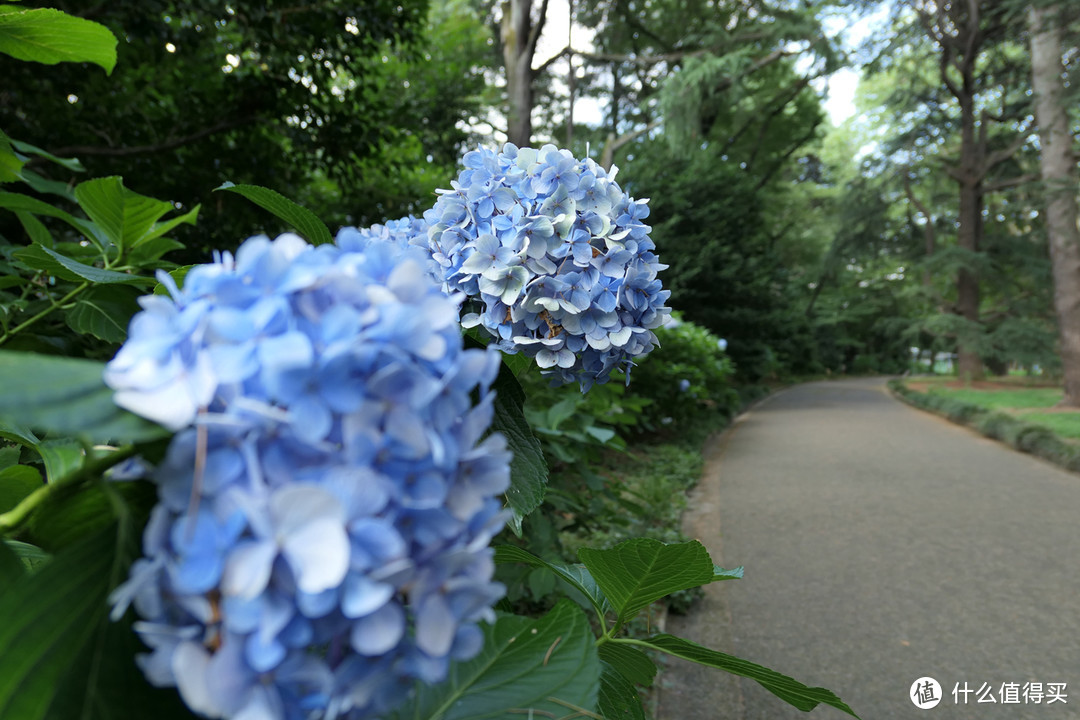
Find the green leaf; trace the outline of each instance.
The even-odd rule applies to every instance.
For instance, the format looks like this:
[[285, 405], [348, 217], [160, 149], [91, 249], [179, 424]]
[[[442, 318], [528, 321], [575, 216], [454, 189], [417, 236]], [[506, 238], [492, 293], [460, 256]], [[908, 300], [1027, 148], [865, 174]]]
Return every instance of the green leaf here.
[[38, 215], [60, 219], [96, 243], [101, 244], [101, 234], [99, 230], [87, 221], [77, 218], [66, 212], [38, 199], [17, 193], [5, 192], [0, 192], [0, 207], [14, 211], [23, 210]]
[[632, 646], [613, 642], [607, 642], [600, 646], [598, 650], [600, 659], [615, 668], [627, 681], [648, 687], [651, 686], [658, 669], [654, 662], [643, 652]]
[[0, 14], [0, 51], [20, 60], [51, 64], [68, 61], [73, 62], [89, 62], [99, 65], [110, 74], [116, 62], [117, 39], [105, 26], [52, 9], [26, 9]]
[[79, 296], [75, 304], [65, 312], [65, 318], [69, 328], [80, 334], [89, 334], [110, 343], [121, 343], [125, 341], [130, 320], [139, 309], [137, 300], [139, 293], [131, 288], [117, 285], [95, 287]]
[[15, 507], [20, 501], [43, 485], [41, 476], [37, 470], [28, 466], [16, 465], [0, 470], [0, 513], [5, 512]]
[[26, 161], [20, 155], [16, 153], [13, 147], [13, 142], [0, 130], [0, 183], [12, 182], [18, 178]]
[[511, 462], [511, 485], [506, 494], [508, 504], [514, 514], [509, 524], [516, 534], [520, 536], [522, 519], [538, 507], [543, 501], [548, 478], [548, 468], [540, 445], [526, 419], [523, 410], [525, 395], [520, 385], [508, 367], [503, 365], [493, 386], [496, 393], [492, 430], [503, 433], [514, 456]]
[[25, 168], [18, 173], [18, 178], [23, 182], [39, 193], [56, 195], [71, 201], [75, 200], [74, 195], [68, 183], [48, 179], [30, 170]]
[[184, 249], [183, 243], [167, 237], [158, 237], [145, 241], [140, 241], [135, 249], [130, 252], [128, 258], [131, 264], [144, 266], [159, 260], [161, 256], [174, 250]]
[[29, 427], [71, 437], [81, 437], [93, 442], [136, 442], [168, 436], [167, 431], [120, 408], [113, 401], [113, 391], [105, 385], [102, 376], [105, 364], [88, 360], [4, 351], [0, 351], [0, 377], [19, 378], [18, 383], [6, 383], [0, 391], [0, 422], [9, 428]]
[[32, 242], [47, 247], [51, 247], [53, 243], [52, 235], [44, 225], [33, 215], [26, 211], [16, 211], [15, 214], [26, 231]]
[[84, 280], [98, 284], [110, 284], [115, 283], [145, 285], [152, 285], [154, 281], [150, 278], [98, 268], [67, 257], [47, 247], [36, 243], [29, 247], [14, 252], [16, 258], [32, 268], [43, 271], [69, 281], [78, 282]]
[[[141, 248], [146, 244], [163, 236], [181, 224], [195, 225], [202, 205], [196, 205], [193, 209], [182, 215], [174, 217], [167, 221], [155, 223], [150, 230], [133, 242], [131, 248]], [[146, 255], [148, 251], [142, 249], [142, 255], [132, 254], [133, 258]], [[180, 248], [184, 246], [176, 241], [168, 240]]]
[[[175, 282], [178, 288], [182, 288], [187, 274], [195, 265], [184, 265], [167, 273]], [[153, 294], [158, 295], [167, 296], [170, 294], [168, 289], [163, 283], [157, 283], [154, 288]]]
[[46, 562], [50, 559], [50, 555], [40, 548], [27, 543], [13, 540], [4, 540], [3, 545], [10, 550], [26, 571], [35, 572]]
[[239, 194], [273, 214], [297, 230], [300, 235], [315, 245], [330, 243], [333, 239], [327, 227], [315, 214], [290, 200], [274, 190], [254, 185], [236, 185], [227, 182], [214, 191], [226, 190]]
[[17, 446], [0, 448], [0, 471], [18, 464], [21, 454], [21, 448]]
[[25, 575], [0, 597], [0, 616], [5, 619], [0, 625], [0, 717], [28, 720], [44, 720], [52, 696], [65, 691], [59, 680], [68, 672], [72, 660], [91, 639], [105, 608], [111, 566], [115, 549], [116, 528], [111, 526], [60, 553], [36, 573]]
[[51, 483], [56, 481], [81, 467], [85, 458], [83, 447], [79, 442], [68, 439], [56, 439], [54, 440], [47, 440], [39, 444], [37, 449], [45, 465], [47, 481]]
[[[0, 422], [0, 438], [36, 449], [37, 445], [41, 442], [29, 427], [22, 423], [15, 421], [9, 421], [7, 422]], [[2, 395], [2, 390], [0, 390], [0, 395]]]
[[47, 159], [52, 162], [74, 172], [85, 172], [85, 168], [79, 160], [75, 158], [62, 158], [48, 152], [43, 149], [28, 143], [12, 139], [11, 144], [20, 152], [29, 155], [34, 155]]
[[[135, 245], [150, 234], [159, 219], [174, 208], [171, 203], [140, 195], [124, 187], [120, 177], [114, 176], [85, 181], [75, 188], [75, 196], [82, 208], [112, 242], [122, 251]], [[176, 224], [186, 221], [182, 216]], [[158, 235], [163, 234], [168, 230], [163, 230]]]
[[643, 641], [636, 641], [657, 650], [700, 664], [721, 669], [733, 674], [754, 680], [767, 690], [786, 702], [803, 711], [810, 711], [821, 703], [838, 709], [854, 717], [859, 717], [831, 691], [821, 688], [812, 688], [775, 671], [745, 660], [706, 648], [690, 641], [667, 634], [660, 634]]
[[485, 628], [486, 643], [477, 658], [452, 665], [447, 681], [437, 685], [421, 685], [414, 700], [397, 713], [398, 718], [416, 720], [480, 720], [511, 717], [573, 717], [575, 709], [594, 710], [600, 670], [593, 636], [586, 617], [574, 603], [563, 599], [543, 618], [536, 620], [515, 616], [504, 616]]
[[547, 569], [582, 594], [595, 609], [600, 618], [612, 608], [587, 569], [582, 565], [564, 565], [548, 562], [519, 547], [511, 545], [495, 546], [495, 563], [502, 564], [520, 562], [532, 567]]
[[26, 574], [27, 570], [25, 565], [6, 542], [0, 542], [0, 599], [19, 580]]
[[646, 720], [640, 697], [634, 685], [608, 663], [602, 661], [600, 684], [598, 696], [598, 709], [606, 720]]
[[714, 566], [704, 546], [696, 541], [669, 545], [652, 539], [640, 538], [626, 541], [606, 550], [582, 548], [578, 554], [617, 613], [617, 625], [621, 625], [653, 602], [671, 593], [709, 583], [714, 579]]

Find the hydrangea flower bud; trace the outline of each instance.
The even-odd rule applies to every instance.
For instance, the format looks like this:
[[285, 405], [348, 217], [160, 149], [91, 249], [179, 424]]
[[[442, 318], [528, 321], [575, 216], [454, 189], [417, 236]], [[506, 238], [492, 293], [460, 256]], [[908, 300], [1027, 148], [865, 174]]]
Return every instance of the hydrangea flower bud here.
[[[492, 383], [498, 371], [498, 352], [463, 349], [458, 319], [461, 295], [446, 296], [427, 274], [428, 255], [404, 242], [370, 242], [346, 235], [337, 245], [311, 246], [295, 235], [249, 238], [235, 253], [189, 271], [182, 291], [163, 276], [172, 296], [144, 298], [124, 346], [107, 368], [107, 379], [123, 406], [179, 430], [153, 475], [160, 496], [144, 534], [144, 555], [112, 598], [116, 618], [132, 604], [140, 618], [134, 627], [152, 651], [137, 660], [152, 684], [177, 687], [190, 709], [211, 718], [373, 718], [399, 704], [416, 680], [432, 683], [444, 680], [451, 660], [474, 657], [484, 641], [477, 622], [494, 619], [491, 606], [505, 590], [492, 580], [493, 556], [488, 543], [506, 521], [499, 496], [509, 485], [509, 455], [502, 435], [485, 435], [493, 419]], [[403, 229], [387, 225], [388, 236]]]
[[437, 264], [446, 292], [462, 292], [474, 301], [476, 312], [466, 315], [463, 325], [484, 327], [504, 352], [522, 352], [535, 359], [545, 373], [562, 382], [579, 381], [585, 390], [594, 382], [605, 382], [614, 369], [631, 367], [633, 359], [650, 351], [657, 343], [653, 330], [663, 324], [671, 311], [664, 304], [671, 293], [663, 289], [656, 273], [666, 268], [658, 262], [645, 220], [650, 212], [646, 200], [632, 200], [603, 168], [590, 159], [577, 160], [568, 152], [547, 144], [538, 150], [506, 144], [501, 153], [482, 148], [464, 155], [465, 169], [424, 216], [428, 234], [412, 241], [425, 246]]

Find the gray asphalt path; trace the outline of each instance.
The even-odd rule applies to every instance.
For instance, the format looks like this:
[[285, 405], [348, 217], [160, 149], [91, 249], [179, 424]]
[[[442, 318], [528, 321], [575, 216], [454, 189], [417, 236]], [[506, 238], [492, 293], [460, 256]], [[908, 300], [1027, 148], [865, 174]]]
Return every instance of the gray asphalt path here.
[[[746, 567], [745, 579], [710, 585], [705, 601], [690, 616], [669, 618], [668, 631], [773, 668], [803, 682], [832, 689], [865, 720], [904, 718], [1080, 718], [1080, 478], [896, 401], [886, 393], [883, 378], [809, 383], [786, 389], [752, 409], [728, 433], [708, 448], [706, 473], [691, 502], [684, 529], [706, 545], [718, 565]], [[669, 664], [659, 698], [662, 720], [769, 720], [849, 717], [824, 706], [807, 715], [784, 704], [755, 683], [678, 661]], [[944, 698], [934, 709], [918, 709], [908, 697], [911, 684], [926, 675], [940, 682]], [[1031, 695], [1009, 704], [1012, 683], [1021, 691], [1026, 683], [1043, 683], [1042, 704]], [[1065, 683], [1066, 702], [1048, 703], [1048, 683]]]

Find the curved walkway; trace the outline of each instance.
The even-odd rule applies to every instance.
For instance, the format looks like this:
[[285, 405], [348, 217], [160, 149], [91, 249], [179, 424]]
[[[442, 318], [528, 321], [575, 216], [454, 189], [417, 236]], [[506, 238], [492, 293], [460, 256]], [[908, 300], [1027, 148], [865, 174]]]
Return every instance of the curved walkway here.
[[[690, 616], [669, 618], [668, 631], [773, 668], [805, 683], [832, 689], [865, 720], [901, 718], [1026, 718], [1051, 720], [1080, 717], [1080, 477], [897, 402], [886, 393], [883, 378], [809, 383], [782, 391], [751, 410], [706, 451], [706, 471], [684, 519], [686, 533], [701, 540], [720, 566], [746, 565], [745, 579], [714, 584]], [[659, 697], [662, 720], [765, 720], [849, 717], [823, 705], [808, 715], [786, 705], [753, 682], [677, 661], [669, 665]], [[942, 684], [944, 698], [935, 709], [919, 710], [908, 697], [911, 683], [926, 675]], [[1018, 694], [1018, 703], [1002, 703], [1029, 683], [1043, 683], [1042, 704]], [[1048, 684], [1065, 683], [1066, 702], [1048, 703]]]

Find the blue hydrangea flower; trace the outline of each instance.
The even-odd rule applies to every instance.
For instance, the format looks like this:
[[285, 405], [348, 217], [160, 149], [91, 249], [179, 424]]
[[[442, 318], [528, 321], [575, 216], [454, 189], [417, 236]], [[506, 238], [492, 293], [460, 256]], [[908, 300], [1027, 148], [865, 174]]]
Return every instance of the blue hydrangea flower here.
[[[492, 538], [506, 521], [499, 498], [509, 484], [509, 455], [502, 435], [486, 435], [493, 418], [491, 385], [498, 370], [498, 352], [463, 349], [458, 321], [461, 298], [445, 295], [429, 275], [430, 255], [392, 237], [409, 227], [389, 224], [381, 230], [342, 232], [337, 244], [312, 247], [296, 236], [250, 238], [238, 250], [189, 271], [182, 290], [170, 284], [171, 297], [149, 298], [131, 326], [130, 338], [107, 368], [107, 380], [125, 407], [179, 430], [154, 474], [160, 500], [144, 533], [144, 555], [112, 597], [115, 617], [133, 605], [140, 619], [135, 628], [150, 650], [137, 661], [153, 685], [176, 686], [190, 709], [207, 717], [300, 720], [327, 717], [361, 719], [381, 716], [402, 701], [415, 681], [441, 682], [451, 661], [475, 656], [483, 642], [477, 622], [494, 619], [491, 607], [505, 589], [493, 580]], [[492, 195], [493, 209], [506, 205], [500, 194]]]
[[656, 274], [666, 267], [658, 262], [645, 220], [649, 212], [647, 201], [631, 199], [604, 169], [590, 159], [579, 160], [549, 144], [537, 150], [507, 144], [499, 154], [483, 148], [465, 154], [465, 169], [424, 216], [427, 234], [417, 235], [413, 225], [411, 243], [424, 246], [431, 255], [446, 292], [467, 294], [474, 309], [462, 321], [468, 327], [483, 326], [505, 353], [522, 352], [535, 359], [545, 373], [562, 382], [578, 381], [585, 390], [594, 382], [605, 382], [614, 369], [629, 369], [634, 359], [650, 351], [657, 343], [653, 330], [663, 324], [671, 311], [664, 305], [670, 293], [663, 289]]

